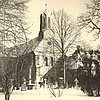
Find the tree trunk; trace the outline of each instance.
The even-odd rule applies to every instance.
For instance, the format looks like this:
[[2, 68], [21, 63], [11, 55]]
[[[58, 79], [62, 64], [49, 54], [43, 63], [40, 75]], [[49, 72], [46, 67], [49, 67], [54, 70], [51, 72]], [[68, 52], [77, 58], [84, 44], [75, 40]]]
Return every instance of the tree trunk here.
[[11, 94], [7, 93], [5, 95], [5, 100], [10, 100], [10, 95]]
[[99, 87], [98, 85], [97, 92], [97, 96], [100, 96], [99, 91]]
[[66, 86], [66, 74], [65, 63], [65, 58], [64, 60], [64, 89]]

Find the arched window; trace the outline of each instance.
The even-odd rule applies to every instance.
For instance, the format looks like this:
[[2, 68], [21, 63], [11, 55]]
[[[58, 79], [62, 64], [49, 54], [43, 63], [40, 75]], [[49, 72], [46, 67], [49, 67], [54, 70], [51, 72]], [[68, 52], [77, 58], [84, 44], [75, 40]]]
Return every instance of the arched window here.
[[45, 57], [45, 63], [46, 61], [45, 65], [48, 66], [48, 59], [49, 58]]
[[51, 57], [51, 66], [53, 66], [53, 57]]

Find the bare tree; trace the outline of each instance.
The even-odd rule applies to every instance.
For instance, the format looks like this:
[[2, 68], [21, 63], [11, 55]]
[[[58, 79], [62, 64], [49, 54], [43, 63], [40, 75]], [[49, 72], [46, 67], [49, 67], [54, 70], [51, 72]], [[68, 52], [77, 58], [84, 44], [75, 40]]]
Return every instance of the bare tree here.
[[87, 12], [78, 17], [78, 24], [80, 28], [81, 29], [85, 27], [89, 29], [89, 33], [94, 32], [94, 34], [95, 40], [99, 38], [100, 30], [100, 0], [91, 0], [91, 4], [86, 4], [87, 10]]
[[84, 49], [84, 50], [88, 50], [92, 49], [92, 46], [90, 45], [88, 45], [90, 44], [85, 42], [87, 41], [81, 41], [80, 44]]
[[[11, 92], [12, 94], [14, 84], [12, 79], [16, 79], [17, 75], [18, 77], [17, 71], [18, 67], [18, 63], [20, 60], [19, 56], [24, 53], [27, 48], [27, 38], [26, 31], [27, 31], [24, 26], [25, 26], [26, 23], [24, 23], [23, 16], [25, 15], [25, 11], [27, 7], [25, 4], [29, 0], [1, 0], [0, 3], [0, 48], [0, 63], [1, 61], [0, 70], [0, 86], [2, 89], [2, 94], [3, 92], [5, 96], [5, 100], [9, 100], [10, 98]], [[25, 43], [24, 47], [21, 47], [24, 49], [19, 49], [19, 46], [23, 43]]]
[[79, 36], [79, 32], [80, 31], [76, 30], [76, 26], [75, 25], [71, 20], [70, 16], [66, 13], [65, 12], [64, 10], [60, 10], [57, 12], [54, 11], [52, 17], [53, 15], [52, 20], [53, 20], [52, 23], [52, 27], [51, 32], [52, 30], [53, 35], [51, 35], [52, 37], [52, 41], [54, 45], [56, 52], [56, 53], [58, 52], [60, 58], [61, 56], [62, 60], [63, 61], [61, 61], [63, 69], [64, 85], [64, 87], [66, 83], [65, 70], [66, 72], [65, 63], [66, 53], [68, 53], [73, 47], [74, 49], [75, 42], [78, 36]]
[[0, 92], [4, 93], [5, 97], [5, 100], [9, 100], [10, 98], [10, 96], [13, 90], [13, 79], [15, 75], [14, 72], [15, 74], [15, 69], [13, 68], [15, 63], [14, 64], [15, 60], [16, 59], [11, 59], [7, 57], [5, 57], [7, 58], [3, 57], [1, 58], [0, 59], [0, 64], [1, 62], [0, 69], [0, 86], [2, 89]]

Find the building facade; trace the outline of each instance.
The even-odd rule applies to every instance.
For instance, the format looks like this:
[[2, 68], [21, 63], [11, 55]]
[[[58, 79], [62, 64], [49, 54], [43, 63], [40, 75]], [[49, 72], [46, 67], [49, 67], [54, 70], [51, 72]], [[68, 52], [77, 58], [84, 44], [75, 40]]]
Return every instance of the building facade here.
[[36, 67], [36, 83], [42, 82], [44, 81], [43, 76], [51, 69], [54, 64], [54, 51], [53, 53], [54, 49], [54, 46], [52, 40], [53, 33], [51, 32], [50, 27], [51, 26], [50, 21], [50, 17], [47, 17], [49, 16], [45, 13], [47, 12], [42, 12], [44, 13], [40, 14], [40, 29], [39, 36], [41, 40], [41, 41], [34, 51], [35, 55]]

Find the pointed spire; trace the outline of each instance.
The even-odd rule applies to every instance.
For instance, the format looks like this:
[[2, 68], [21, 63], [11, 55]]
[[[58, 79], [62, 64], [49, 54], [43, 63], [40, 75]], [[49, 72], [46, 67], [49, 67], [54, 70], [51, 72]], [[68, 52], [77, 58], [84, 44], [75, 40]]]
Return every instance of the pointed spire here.
[[47, 16], [47, 3], [45, 3], [45, 8], [44, 12]]

